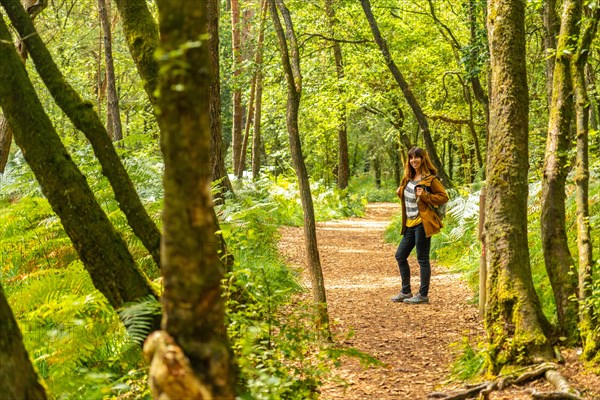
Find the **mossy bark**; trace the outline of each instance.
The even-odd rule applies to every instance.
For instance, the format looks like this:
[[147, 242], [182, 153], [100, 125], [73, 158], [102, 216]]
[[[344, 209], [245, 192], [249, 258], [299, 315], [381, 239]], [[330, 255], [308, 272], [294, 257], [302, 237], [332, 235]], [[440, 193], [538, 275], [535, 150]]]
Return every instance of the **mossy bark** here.
[[172, 336], [188, 358], [195, 374], [215, 399], [233, 399], [235, 376], [224, 320], [225, 310], [221, 295], [221, 283], [225, 269], [220, 259], [215, 217], [210, 189], [212, 174], [210, 112], [209, 100], [213, 77], [208, 45], [207, 8], [201, 3], [158, 0], [160, 35], [161, 39], [159, 63], [160, 67], [156, 115], [161, 131], [161, 145], [165, 162], [164, 183], [165, 192], [163, 216], [162, 259], [164, 283], [163, 304], [163, 328]]
[[31, 168], [52, 208], [60, 218], [63, 226], [91, 277], [95, 286], [108, 300], [113, 307], [118, 308], [127, 302], [136, 300], [154, 293], [148, 280], [137, 267], [123, 239], [114, 229], [104, 212], [98, 204], [86, 180], [70, 157], [43, 108], [28, 77], [24, 66], [11, 43], [11, 38], [4, 20], [0, 18], [0, 104], [13, 130], [15, 141], [22, 151], [25, 159]]
[[576, 167], [575, 172], [577, 215], [578, 278], [578, 291], [580, 303], [579, 311], [579, 328], [583, 345], [583, 359], [591, 360], [598, 356], [600, 348], [600, 336], [596, 330], [597, 322], [594, 317], [594, 313], [598, 311], [585, 302], [590, 296], [593, 280], [592, 272], [594, 263], [590, 223], [589, 200], [589, 131], [590, 103], [586, 85], [585, 70], [588, 60], [589, 52], [593, 39], [596, 35], [600, 17], [600, 7], [596, 7], [594, 14], [583, 22], [576, 51], [571, 61], [571, 67], [573, 79], [573, 88], [575, 96], [576, 141], [577, 145]]
[[[300, 72], [299, 55], [296, 39], [291, 19], [288, 11], [282, 0], [269, 0], [269, 6], [272, 18], [277, 35], [282, 62], [287, 84], [287, 97], [286, 122], [293, 165], [297, 176], [304, 216], [304, 230], [306, 251], [313, 296], [317, 308], [318, 328], [326, 339], [331, 338], [324, 281], [318, 248], [314, 210], [308, 175], [302, 152], [298, 120], [300, 102], [302, 87], [302, 80]], [[285, 33], [278, 13], [285, 22]]]
[[570, 68], [570, 53], [576, 45], [581, 14], [581, 0], [568, 0], [564, 2], [553, 77], [553, 84], [542, 185], [541, 235], [545, 264], [556, 302], [559, 334], [568, 338], [570, 345], [578, 342], [578, 306], [569, 297], [577, 295], [577, 276], [573, 259], [569, 249], [565, 223], [566, 219], [565, 203], [566, 199], [565, 188], [566, 179], [570, 169], [571, 159], [570, 150], [573, 145], [572, 128], [574, 107], [572, 78]]
[[30, 359], [24, 346], [22, 335], [14, 316], [5, 296], [2, 286], [0, 286], [0, 398], [6, 399], [44, 400], [47, 399], [44, 387], [40, 383]]
[[[151, 13], [145, 0], [115, 0], [120, 14], [129, 50], [136, 65], [138, 72], [144, 83], [144, 88], [151, 103], [155, 102], [156, 83], [158, 78], [158, 65], [154, 55], [159, 43], [158, 25]], [[222, 134], [220, 88], [220, 84], [217, 73], [214, 79], [211, 94], [213, 141], [212, 155], [213, 159], [213, 180], [222, 182], [223, 191], [233, 191], [225, 166], [222, 145]], [[218, 60], [218, 20], [219, 16], [217, 0], [208, 0], [206, 4], [209, 14], [209, 26], [211, 39], [209, 40], [214, 68], [217, 72], [219, 67]]]
[[143, 81], [144, 88], [151, 102], [155, 102], [155, 92], [157, 87], [158, 65], [154, 57], [155, 52], [159, 44], [159, 34], [157, 24], [148, 7], [146, 0], [115, 0], [119, 12], [122, 19], [123, 30], [130, 53], [133, 59], [139, 74]]
[[28, 17], [17, 0], [1, 0], [14, 26], [22, 36], [37, 70], [56, 102], [79, 130], [82, 131], [92, 146], [94, 153], [102, 166], [102, 173], [106, 176], [112, 187], [117, 201], [134, 233], [138, 236], [156, 263], [160, 266], [160, 232], [146, 211], [127, 172], [124, 167], [104, 126], [98, 115], [89, 103], [85, 102], [66, 80], [58, 68], [45, 45]]
[[488, 26], [491, 64], [490, 131], [487, 166], [487, 187], [485, 209], [485, 238], [486, 260], [488, 267], [488, 299], [485, 316], [485, 323], [490, 349], [490, 369], [496, 374], [505, 364], [531, 361], [535, 359], [554, 359], [553, 350], [546, 335], [549, 325], [542, 312], [540, 302], [534, 288], [531, 274], [527, 235], [528, 159], [528, 93], [526, 75], [524, 16], [524, 3], [519, 0], [490, 0], [489, 5]]

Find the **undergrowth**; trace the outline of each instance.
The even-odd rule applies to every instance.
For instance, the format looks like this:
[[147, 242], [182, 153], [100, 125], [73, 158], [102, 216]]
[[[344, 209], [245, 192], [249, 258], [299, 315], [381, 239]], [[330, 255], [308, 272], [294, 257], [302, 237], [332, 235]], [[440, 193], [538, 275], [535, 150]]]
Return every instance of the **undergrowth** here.
[[[17, 152], [11, 158], [0, 183], [0, 279], [22, 331], [26, 347], [51, 399], [150, 399], [147, 381], [147, 365], [142, 356], [140, 346], [150, 327], [149, 322], [153, 315], [160, 312], [160, 304], [150, 298], [115, 311], [93, 286], [58, 218], [43, 195], [21, 154]], [[297, 272], [291, 269], [279, 255], [277, 248], [278, 230], [281, 225], [303, 225], [303, 214], [295, 180], [278, 177], [277, 184], [267, 176], [257, 181], [234, 181], [235, 193], [217, 208], [223, 235], [235, 259], [235, 265], [223, 283], [230, 340], [239, 366], [240, 384], [247, 399], [298, 399], [315, 398], [325, 377], [331, 378], [332, 370], [341, 357], [353, 356], [366, 363], [376, 363], [374, 359], [351, 348], [340, 348], [324, 343], [314, 328], [314, 310], [305, 289], [300, 283]], [[85, 175], [99, 203], [126, 241], [139, 266], [156, 285], [160, 286], [160, 273], [141, 243], [131, 231], [89, 146], [70, 146], [72, 157]], [[156, 151], [131, 147], [118, 150], [147, 210], [159, 226], [162, 206], [162, 163]], [[316, 182], [311, 184], [317, 221], [362, 215], [366, 202], [363, 197]]]

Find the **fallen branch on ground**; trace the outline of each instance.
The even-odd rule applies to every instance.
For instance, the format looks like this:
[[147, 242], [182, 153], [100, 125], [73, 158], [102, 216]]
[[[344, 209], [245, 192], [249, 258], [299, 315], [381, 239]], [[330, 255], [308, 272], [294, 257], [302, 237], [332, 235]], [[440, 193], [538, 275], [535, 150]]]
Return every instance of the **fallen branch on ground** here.
[[481, 383], [462, 390], [456, 391], [450, 393], [438, 392], [430, 393], [427, 397], [430, 399], [455, 400], [462, 400], [472, 398], [478, 395], [483, 399], [487, 399], [490, 393], [495, 390], [502, 390], [511, 385], [522, 385], [526, 383], [543, 377], [558, 390], [554, 392], [544, 392], [530, 391], [533, 399], [548, 400], [582, 400], [578, 391], [572, 388], [564, 377], [556, 369], [556, 365], [552, 363], [544, 363], [535, 367], [535, 369], [528, 371], [518, 376], [514, 374], [500, 377], [494, 381]]

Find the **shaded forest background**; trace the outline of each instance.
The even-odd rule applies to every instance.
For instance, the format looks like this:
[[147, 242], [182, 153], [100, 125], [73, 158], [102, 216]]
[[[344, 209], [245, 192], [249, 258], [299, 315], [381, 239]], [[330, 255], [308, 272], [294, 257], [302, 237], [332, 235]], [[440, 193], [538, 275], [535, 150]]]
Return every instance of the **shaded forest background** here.
[[[407, 149], [416, 144], [435, 154], [451, 196], [445, 230], [433, 240], [433, 252], [440, 263], [462, 272], [477, 291], [481, 249], [478, 226], [481, 188], [485, 185], [489, 143], [491, 75], [486, 2], [384, 1], [239, 1], [208, 2], [218, 9], [218, 48], [222, 145], [211, 148], [212, 161], [222, 156], [226, 174], [211, 169], [218, 227], [233, 261], [222, 280], [227, 334], [248, 398], [309, 398], [315, 394], [341, 355], [370, 358], [351, 349], [322, 345], [322, 334], [312, 328], [317, 310], [311, 302], [301, 303], [292, 295], [305, 290], [277, 253], [277, 228], [283, 225], [306, 225], [306, 202], [298, 176], [299, 157], [305, 164], [316, 221], [362, 215], [366, 202], [394, 201]], [[126, 215], [82, 127], [66, 114], [25, 51], [21, 50], [30, 80], [44, 109], [74, 164], [81, 170], [96, 200], [149, 283], [142, 296], [129, 299], [121, 293], [112, 298], [98, 290], [75, 247], [19, 147], [2, 136], [4, 162], [0, 183], [0, 282], [23, 335], [26, 349], [51, 398], [149, 398], [148, 367], [140, 345], [160, 319], [161, 305], [156, 299], [164, 289], [156, 238], [137, 233]], [[150, 220], [162, 231], [161, 215], [165, 207], [165, 158], [161, 150], [161, 120], [155, 114], [156, 98], [128, 41], [124, 10], [136, 1], [52, 1], [38, 14], [30, 7], [39, 35], [66, 81], [81, 97], [86, 107], [96, 111]], [[565, 3], [529, 1], [523, 10], [529, 146], [523, 164], [528, 176], [527, 221], [531, 274], [542, 309], [561, 345], [584, 346], [586, 338], [574, 337], [568, 321], [569, 296], [562, 315], [544, 257], [543, 212], [551, 207], [545, 202], [544, 177], [548, 175], [549, 142], [553, 124], [553, 77], [562, 54], [570, 60], [578, 53], [577, 42], [558, 44], [561, 21], [567, 20]], [[599, 260], [600, 206], [600, 89], [600, 46], [594, 33], [586, 50], [583, 82], [587, 90], [589, 177], [589, 222], [593, 260]], [[553, 200], [565, 203], [565, 241], [577, 272], [578, 236], [576, 117], [573, 104], [558, 157], [565, 178], [564, 197]], [[292, 50], [290, 68], [302, 71], [292, 83], [300, 93], [297, 121], [302, 154], [294, 156], [289, 125], [290, 95], [280, 38], [271, 17], [277, 8], [287, 29], [286, 9], [296, 34], [286, 36]], [[582, 309], [592, 312], [587, 328], [597, 339], [600, 290], [597, 261], [591, 263]], [[5, 47], [21, 49], [13, 17], [4, 12], [15, 2], [2, 0], [2, 16], [12, 36], [1, 38]], [[598, 20], [598, 3], [584, 2], [575, 23], [583, 27]], [[588, 340], [585, 356], [597, 371], [598, 349]], [[388, 241], [398, 241], [398, 219], [388, 228]], [[158, 19], [160, 6], [147, 2], [151, 15]], [[172, 53], [158, 53], [165, 61]]]

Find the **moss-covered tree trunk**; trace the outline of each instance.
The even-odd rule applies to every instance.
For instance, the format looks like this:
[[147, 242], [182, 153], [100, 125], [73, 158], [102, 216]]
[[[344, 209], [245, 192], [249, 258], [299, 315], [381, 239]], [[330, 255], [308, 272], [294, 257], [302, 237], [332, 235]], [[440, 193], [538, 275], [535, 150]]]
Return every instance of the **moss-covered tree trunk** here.
[[388, 48], [387, 43], [382, 36], [372, 12], [369, 0], [361, 0], [362, 7], [368, 21], [375, 40], [381, 51], [387, 66], [398, 84], [417, 121], [423, 136], [423, 140], [427, 151], [432, 161], [438, 170], [439, 177], [446, 187], [451, 187], [452, 183], [446, 172], [443, 164], [440, 160], [431, 135], [427, 118], [417, 99], [411, 89], [403, 75], [395, 63]]
[[553, 78], [553, 84], [542, 185], [541, 237], [546, 268], [553, 291], [557, 309], [559, 334], [566, 337], [572, 345], [578, 341], [578, 306], [569, 297], [577, 295], [577, 276], [573, 259], [569, 249], [566, 230], [565, 185], [572, 158], [568, 152], [573, 145], [572, 128], [574, 107], [573, 102], [573, 88], [570, 67], [571, 52], [576, 46], [581, 15], [581, 0], [566, 0], [564, 3]]
[[155, 295], [148, 280], [138, 268], [123, 239], [116, 231], [99, 205], [85, 179], [67, 152], [44, 110], [27, 75], [25, 68], [11, 42], [11, 37], [3, 18], [0, 19], [0, 104], [13, 130], [15, 141], [22, 151], [25, 159], [31, 168], [43, 192], [53, 209], [60, 218], [63, 226], [91, 277], [95, 286], [108, 300], [113, 307], [119, 308], [126, 302], [133, 301], [149, 295]]
[[209, 95], [213, 79], [208, 45], [207, 8], [192, 2], [173, 2], [169, 0], [159, 0], [158, 5], [161, 43], [160, 48], [160, 69], [157, 104], [157, 117], [161, 130], [161, 145], [165, 163], [164, 184], [163, 237], [162, 241], [164, 292], [162, 297], [163, 307], [163, 328], [172, 336], [188, 358], [195, 375], [215, 399], [234, 399], [233, 385], [235, 380], [224, 320], [225, 310], [221, 295], [221, 283], [225, 269], [219, 258], [215, 216], [210, 189], [212, 176], [210, 113]]
[[489, 0], [488, 25], [491, 73], [490, 120], [490, 133], [487, 164], [487, 193], [485, 207], [485, 244], [488, 269], [488, 299], [485, 316], [485, 326], [490, 347], [490, 369], [496, 374], [505, 364], [530, 361], [537, 358], [553, 359], [553, 351], [546, 336], [547, 322], [542, 312], [540, 302], [534, 289], [530, 267], [527, 230], [528, 164], [528, 92], [526, 76], [524, 14], [524, 3], [519, 0]]
[[[123, 29], [130, 53], [136, 65], [138, 73], [142, 79], [145, 91], [151, 102], [155, 103], [155, 95], [158, 67], [154, 54], [158, 46], [158, 26], [148, 7], [146, 0], [115, 0], [122, 20]], [[221, 107], [220, 90], [220, 83], [217, 74], [214, 80], [211, 94], [213, 145], [213, 180], [221, 182], [222, 190], [227, 191], [233, 191], [226, 171], [222, 149], [222, 127], [220, 111]], [[219, 2], [215, 0], [208, 0], [206, 4], [208, 12], [210, 36], [209, 45], [211, 49], [211, 58], [216, 72], [219, 68], [218, 51], [219, 44], [218, 35]]]
[[106, 176], [112, 187], [117, 201], [134, 233], [138, 236], [156, 263], [160, 266], [160, 232], [148, 214], [141, 201], [130, 178], [121, 161], [101, 120], [89, 103], [83, 101], [81, 97], [68, 83], [56, 65], [45, 45], [17, 0], [1, 0], [14, 26], [22, 36], [37, 70], [56, 102], [79, 130], [82, 131], [91, 144], [95, 154], [102, 167], [102, 173]]
[[9, 400], [10, 399], [43, 400], [47, 399], [45, 391], [43, 387], [40, 383], [23, 343], [22, 335], [14, 316], [5, 296], [2, 286], [0, 284], [0, 398]]
[[578, 270], [578, 280], [580, 307], [580, 331], [583, 344], [583, 358], [591, 360], [599, 356], [600, 346], [600, 334], [597, 329], [597, 322], [594, 317], [594, 313], [598, 311], [586, 301], [590, 297], [592, 290], [593, 278], [592, 274], [594, 261], [590, 224], [589, 199], [589, 130], [590, 100], [588, 94], [585, 75], [585, 71], [593, 38], [596, 34], [600, 17], [600, 7], [596, 7], [592, 16], [584, 21], [578, 43], [577, 49], [571, 61], [574, 94], [575, 94], [576, 135], [577, 151], [575, 172], [577, 215], [577, 244], [579, 257]]
[[157, 84], [158, 65], [154, 57], [155, 52], [159, 44], [159, 34], [157, 24], [148, 7], [146, 0], [115, 0], [122, 22], [123, 30], [129, 50], [137, 69], [138, 73], [142, 79], [145, 91], [151, 103], [155, 102], [155, 92]]
[[[314, 210], [308, 175], [302, 152], [298, 122], [298, 118], [302, 86], [302, 80], [300, 70], [300, 62], [298, 48], [292, 22], [287, 8], [282, 0], [269, 0], [270, 12], [277, 35], [282, 62], [287, 84], [287, 97], [286, 122], [293, 165], [297, 176], [304, 215], [304, 229], [307, 258], [312, 287], [313, 298], [317, 306], [317, 321], [318, 327], [325, 338], [331, 339], [325, 287], [318, 248]], [[285, 32], [280, 20], [279, 12], [285, 24]]]

